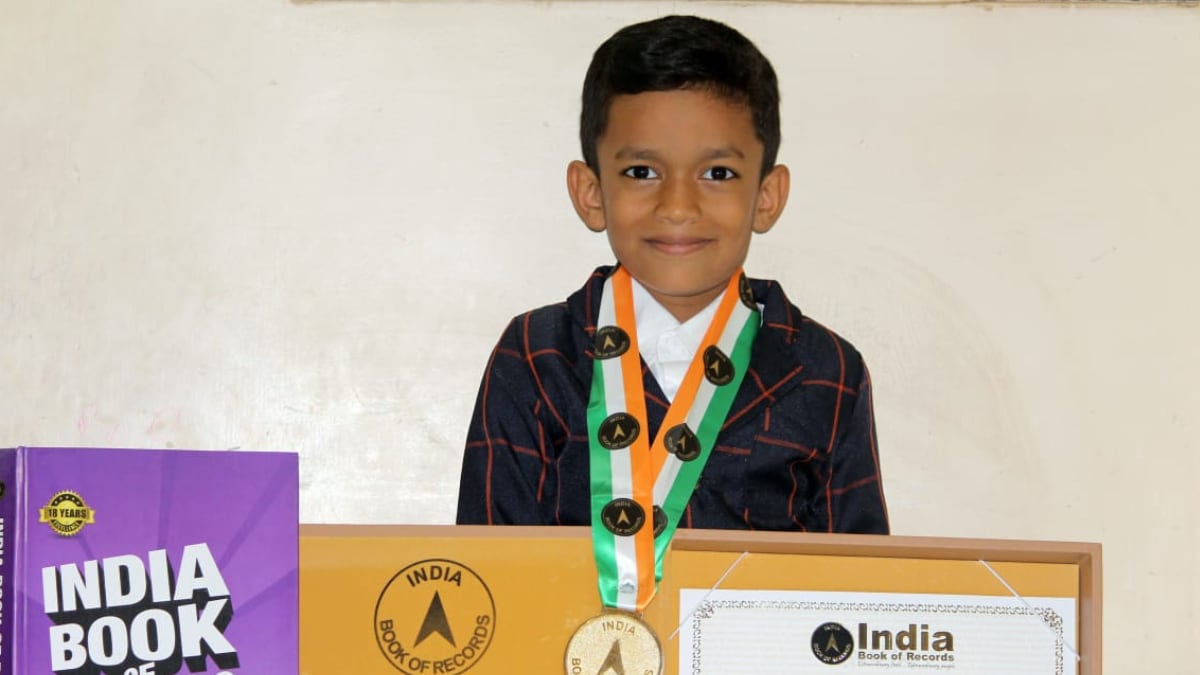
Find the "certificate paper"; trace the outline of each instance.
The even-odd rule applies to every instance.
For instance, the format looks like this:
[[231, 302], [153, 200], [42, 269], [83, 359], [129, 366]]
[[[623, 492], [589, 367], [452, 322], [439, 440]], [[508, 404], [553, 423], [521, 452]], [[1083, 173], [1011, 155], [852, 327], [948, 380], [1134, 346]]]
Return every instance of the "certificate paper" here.
[[777, 673], [874, 674], [884, 671], [913, 674], [937, 671], [962, 675], [1076, 674], [1076, 601], [1072, 598], [913, 594], [681, 589], [680, 596], [682, 623], [679, 634], [679, 672], [697, 675], [724, 675]]

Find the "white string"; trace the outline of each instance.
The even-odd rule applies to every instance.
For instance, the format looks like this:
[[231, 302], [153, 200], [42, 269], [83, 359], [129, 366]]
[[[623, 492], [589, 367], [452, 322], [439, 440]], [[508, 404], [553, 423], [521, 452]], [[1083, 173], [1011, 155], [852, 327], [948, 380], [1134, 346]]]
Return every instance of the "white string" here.
[[748, 555], [748, 551], [743, 551], [732, 563], [705, 594], [681, 620], [679, 624], [673, 632], [668, 636], [668, 641], [673, 640], [682, 628], [694, 614], [707, 600], [726, 578], [741, 562]]
[[[990, 564], [983, 560], [978, 560], [1016, 599], [1021, 602], [1024, 607], [1032, 612], [1036, 611]], [[1081, 660], [1080, 655], [1066, 639], [1063, 639], [1063, 645], [1077, 661]], [[1061, 636], [1044, 621], [1039, 623], [1048, 631], [1055, 636], [1056, 640]]]

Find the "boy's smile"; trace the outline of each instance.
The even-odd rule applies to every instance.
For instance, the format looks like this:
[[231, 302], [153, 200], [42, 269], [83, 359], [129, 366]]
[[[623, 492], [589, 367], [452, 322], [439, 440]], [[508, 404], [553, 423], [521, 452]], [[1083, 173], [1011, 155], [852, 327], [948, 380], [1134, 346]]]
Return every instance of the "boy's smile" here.
[[756, 136], [750, 108], [699, 88], [616, 96], [610, 104], [606, 129], [597, 142], [598, 176], [582, 162], [573, 162], [568, 169], [568, 186], [577, 211], [590, 230], [606, 231], [616, 259], [667, 309], [682, 323], [700, 311], [720, 294], [728, 280], [745, 262], [752, 232], [765, 233], [776, 221], [787, 197], [788, 175], [786, 167], [776, 166], [760, 181], [764, 147]]

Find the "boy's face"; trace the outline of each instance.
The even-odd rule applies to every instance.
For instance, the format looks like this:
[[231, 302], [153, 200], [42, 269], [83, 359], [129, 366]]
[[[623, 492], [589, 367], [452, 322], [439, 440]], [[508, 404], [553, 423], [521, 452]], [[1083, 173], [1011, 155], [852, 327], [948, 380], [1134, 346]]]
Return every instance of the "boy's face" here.
[[752, 232], [765, 233], [777, 219], [787, 198], [788, 176], [786, 167], [776, 166], [760, 181], [764, 147], [756, 137], [750, 109], [702, 90], [675, 90], [617, 96], [611, 103], [606, 130], [597, 143], [598, 176], [582, 162], [573, 162], [568, 169], [568, 185], [577, 211], [590, 230], [606, 231], [615, 257], [644, 287], [680, 321], [689, 319], [721, 293], [729, 279], [745, 262]]

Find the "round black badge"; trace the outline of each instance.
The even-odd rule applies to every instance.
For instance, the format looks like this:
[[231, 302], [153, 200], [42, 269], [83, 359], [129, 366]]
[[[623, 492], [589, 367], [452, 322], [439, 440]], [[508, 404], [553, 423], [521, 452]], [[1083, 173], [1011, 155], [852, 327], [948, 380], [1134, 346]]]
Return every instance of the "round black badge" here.
[[624, 412], [619, 412], [611, 415], [602, 422], [598, 430], [598, 440], [603, 447], [610, 450], [618, 450], [629, 446], [635, 441], [640, 432], [640, 425], [636, 418]]
[[720, 386], [730, 383], [734, 377], [734, 368], [731, 361], [715, 344], [705, 350], [703, 357], [705, 369], [704, 373], [706, 378], [715, 385]]
[[617, 498], [608, 503], [602, 510], [601, 519], [606, 528], [615, 535], [622, 536], [631, 536], [637, 533], [645, 523], [646, 518], [644, 509], [632, 499], [624, 498]]
[[811, 637], [811, 645], [814, 656], [823, 663], [831, 665], [839, 664], [845, 661], [852, 655], [854, 648], [854, 640], [850, 632], [840, 624], [835, 622], [827, 622], [817, 627]]
[[744, 273], [739, 277], [739, 295], [742, 302], [750, 309], [756, 311], [759, 309], [754, 299], [753, 293], [748, 280]]
[[594, 343], [594, 354], [597, 359], [608, 359], [620, 356], [629, 349], [631, 342], [629, 335], [623, 330], [616, 326], [603, 326], [596, 331]]
[[686, 462], [694, 460], [700, 456], [701, 448], [699, 440], [686, 423], [681, 423], [668, 430], [664, 440], [666, 450], [674, 455], [680, 460]]
[[667, 516], [661, 507], [655, 504], [652, 511], [653, 531], [655, 537], [659, 536], [666, 528], [668, 521]]

